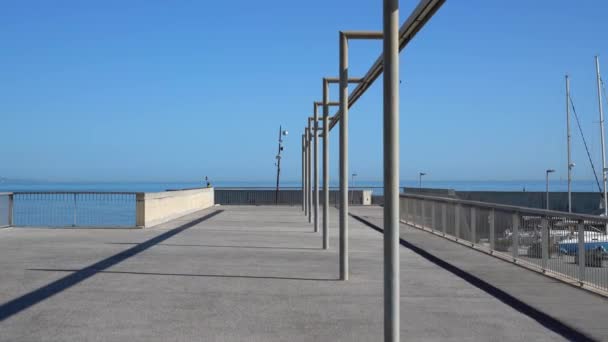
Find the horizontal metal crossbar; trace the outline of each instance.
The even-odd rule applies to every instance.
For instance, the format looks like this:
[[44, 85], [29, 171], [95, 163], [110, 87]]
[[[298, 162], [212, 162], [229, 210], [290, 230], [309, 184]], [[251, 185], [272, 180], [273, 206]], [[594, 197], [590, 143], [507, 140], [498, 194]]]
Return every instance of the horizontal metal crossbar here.
[[[445, 2], [445, 0], [428, 0], [426, 1], [421, 1], [399, 30], [399, 50], [401, 51], [414, 37], [418, 32], [432, 17], [436, 12]], [[365, 75], [360, 83], [349, 96], [349, 108], [353, 106], [362, 95], [384, 71], [383, 54], [381, 54]], [[338, 110], [335, 116], [339, 119], [333, 121], [330, 125], [330, 130], [337, 124], [342, 113]]]

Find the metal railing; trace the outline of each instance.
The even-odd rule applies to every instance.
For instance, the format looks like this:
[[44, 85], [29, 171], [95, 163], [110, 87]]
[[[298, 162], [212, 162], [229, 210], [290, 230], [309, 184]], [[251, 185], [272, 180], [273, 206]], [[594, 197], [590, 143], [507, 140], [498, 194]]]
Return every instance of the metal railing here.
[[14, 192], [10, 201], [12, 219], [11, 226], [56, 227], [136, 227], [136, 193], [132, 192]]
[[449, 198], [407, 194], [401, 194], [400, 217], [402, 221], [413, 226], [453, 240], [531, 269], [606, 295], [608, 291], [608, 236], [606, 232], [608, 218], [603, 217], [472, 201]]

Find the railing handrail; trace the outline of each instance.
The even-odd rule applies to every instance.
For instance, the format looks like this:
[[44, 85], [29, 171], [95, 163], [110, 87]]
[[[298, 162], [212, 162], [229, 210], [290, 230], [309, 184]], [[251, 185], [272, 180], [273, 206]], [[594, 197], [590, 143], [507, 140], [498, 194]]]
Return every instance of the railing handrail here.
[[13, 194], [15, 193], [11, 192], [0, 192], [0, 196], [14, 195]]
[[24, 195], [31, 194], [96, 194], [119, 195], [135, 195], [144, 192], [129, 192], [97, 191], [16, 191], [9, 194], [19, 195], [26, 194]]
[[557, 216], [569, 218], [576, 220], [586, 219], [589, 220], [603, 221], [608, 223], [608, 217], [586, 214], [564, 212], [560, 211], [543, 209], [517, 206], [495, 203], [466, 200], [454, 198], [435, 196], [401, 193], [399, 197], [408, 198], [412, 198], [424, 200], [432, 200], [441, 202], [461, 204], [470, 206], [474, 206], [505, 211], [536, 214], [536, 215], [549, 217], [553, 216]]

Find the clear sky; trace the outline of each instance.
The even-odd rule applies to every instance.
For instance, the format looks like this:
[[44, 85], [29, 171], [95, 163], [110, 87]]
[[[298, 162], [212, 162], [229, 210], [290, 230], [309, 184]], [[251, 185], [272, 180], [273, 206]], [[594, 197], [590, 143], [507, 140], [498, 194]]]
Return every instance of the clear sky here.
[[[338, 75], [338, 30], [381, 30], [382, 1], [344, 0], [281, 1], [277, 0], [193, 1], [112, 0], [100, 1], [0, 0], [0, 133], [0, 177], [49, 180], [134, 181], [188, 181], [207, 175], [219, 180], [273, 180], [275, 173], [274, 161], [278, 127], [281, 123], [291, 134], [285, 139], [284, 180], [299, 180], [301, 134], [314, 100], [321, 100], [321, 77]], [[604, 79], [608, 79], [608, 1], [598, 0], [574, 1], [568, 0], [449, 0], [427, 26], [401, 54], [401, 178], [414, 179], [420, 170], [427, 172], [429, 180], [497, 180], [542, 179], [545, 168], [557, 168], [559, 177], [565, 177], [566, 163], [564, 73], [571, 74], [572, 95], [597, 166], [601, 168], [594, 57], [598, 53], [604, 66]], [[363, 180], [382, 180], [382, 86], [381, 78], [350, 111], [351, 169]], [[380, 42], [351, 42], [350, 75], [361, 77], [381, 52]], [[573, 155], [576, 179], [592, 179], [592, 172], [573, 120]], [[330, 139], [332, 177], [337, 174], [337, 128]], [[417, 1], [401, 0], [402, 23]], [[331, 88], [331, 100], [337, 100], [337, 88]]]

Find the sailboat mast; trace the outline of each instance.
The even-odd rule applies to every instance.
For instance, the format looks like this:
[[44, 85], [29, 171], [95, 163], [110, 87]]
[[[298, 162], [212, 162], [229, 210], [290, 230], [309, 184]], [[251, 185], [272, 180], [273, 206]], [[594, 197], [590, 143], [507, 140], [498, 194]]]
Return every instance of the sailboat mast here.
[[572, 212], [571, 189], [571, 179], [572, 181], [571, 173], [573, 165], [571, 161], [571, 141], [570, 118], [570, 85], [569, 76], [567, 75], [565, 76], [566, 84], [566, 110], [567, 132], [567, 165], [568, 171], [567, 175], [568, 203], [568, 212]]
[[604, 215], [608, 217], [608, 208], [607, 185], [606, 163], [605, 150], [605, 143], [604, 120], [603, 109], [602, 105], [601, 84], [602, 83], [601, 79], [599, 63], [599, 57], [595, 56], [596, 73], [597, 81], [598, 107], [599, 107], [601, 142], [602, 164], [603, 186]]

